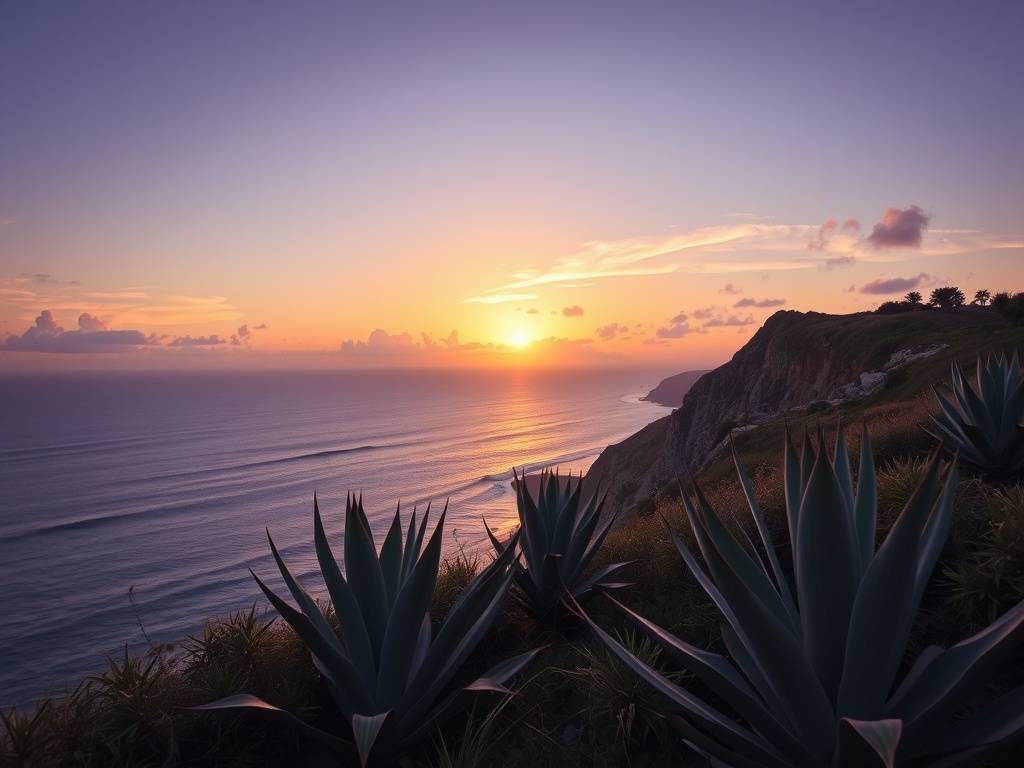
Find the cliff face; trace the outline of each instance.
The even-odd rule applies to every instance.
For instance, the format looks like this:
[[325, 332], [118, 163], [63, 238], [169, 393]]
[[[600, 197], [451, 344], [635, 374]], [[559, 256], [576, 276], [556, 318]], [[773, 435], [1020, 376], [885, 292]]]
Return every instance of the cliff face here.
[[681, 405], [685, 396], [697, 381], [708, 371], [704, 370], [689, 371], [674, 375], [663, 380], [642, 399], [646, 401], [654, 402], [668, 407], [677, 408]]
[[971, 313], [916, 312], [914, 317], [869, 314], [835, 315], [781, 311], [771, 316], [743, 348], [727, 363], [699, 378], [674, 412], [617, 445], [609, 446], [590, 469], [587, 480], [609, 489], [609, 501], [628, 510], [652, 496], [660, 487], [699, 470], [732, 427], [765, 420], [788, 410], [820, 400], [837, 400], [851, 396], [850, 386], [866, 372], [882, 370], [905, 349], [916, 349], [930, 344], [939, 349], [951, 330], [987, 320]]

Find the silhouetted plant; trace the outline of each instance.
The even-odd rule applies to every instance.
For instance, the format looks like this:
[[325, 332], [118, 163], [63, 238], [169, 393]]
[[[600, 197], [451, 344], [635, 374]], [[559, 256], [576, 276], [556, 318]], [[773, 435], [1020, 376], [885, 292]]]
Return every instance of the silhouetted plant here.
[[958, 287], [948, 286], [934, 289], [931, 293], [929, 300], [929, 305], [943, 309], [948, 309], [962, 307], [967, 299], [964, 294]]
[[761, 540], [763, 555], [748, 538], [744, 545], [733, 536], [697, 486], [681, 500], [705, 563], [704, 567], [673, 530], [671, 536], [686, 565], [724, 615], [722, 637], [731, 659], [687, 644], [610, 597], [611, 602], [716, 695], [714, 704], [698, 697], [640, 659], [588, 618], [593, 630], [624, 663], [672, 701], [680, 715], [673, 720], [691, 745], [718, 765], [777, 768], [830, 766], [975, 765], [981, 752], [1024, 728], [1024, 686], [965, 714], [966, 705], [1024, 636], [1024, 603], [1019, 604], [986, 629], [948, 649], [927, 647], [894, 689], [917, 608], [950, 529], [957, 478], [955, 462], [944, 471], [939, 450], [934, 451], [921, 480], [882, 545], [875, 551], [877, 494], [873, 457], [864, 427], [856, 488], [841, 429], [831, 461], [820, 435], [816, 451], [807, 439], [799, 458], [786, 435], [784, 464], [787, 522], [793, 550], [796, 594], [792, 594], [747, 474], [733, 449], [735, 466]]
[[1011, 358], [1001, 355], [978, 356], [974, 387], [955, 362], [951, 366], [952, 403], [935, 388], [934, 393], [941, 410], [939, 414], [931, 417], [932, 430], [927, 430], [933, 437], [944, 441], [949, 450], [959, 453], [962, 461], [981, 472], [997, 477], [1008, 477], [1019, 473], [1024, 467], [1024, 386], [1018, 354], [1014, 352]]
[[[540, 476], [538, 496], [535, 501], [527, 487], [525, 475], [515, 479], [520, 526], [518, 531], [525, 564], [515, 563], [515, 582], [520, 591], [519, 597], [526, 608], [538, 618], [551, 618], [566, 594], [578, 600], [595, 590], [616, 588], [624, 585], [611, 581], [611, 577], [628, 563], [622, 562], [609, 564], [588, 575], [587, 569], [615, 521], [615, 515], [610, 515], [606, 521], [601, 521], [604, 502], [595, 493], [585, 505], [581, 503], [582, 476], [573, 487], [572, 476], [563, 480], [558, 474], [544, 470]], [[504, 544], [487, 528], [487, 532], [497, 554], [501, 556], [511, 544]]]
[[[429, 507], [417, 529], [415, 510], [410, 520], [404, 545], [399, 511], [395, 515], [378, 555], [361, 500], [350, 496], [345, 509], [345, 574], [334, 557], [314, 498], [314, 542], [320, 568], [340, 626], [336, 631], [288, 569], [268, 533], [271, 550], [283, 578], [300, 610], [296, 610], [252, 574], [268, 599], [309, 648], [311, 656], [350, 732], [363, 765], [371, 757], [400, 757], [412, 745], [434, 732], [438, 724], [464, 706], [463, 691], [508, 691], [503, 683], [529, 663], [537, 649], [502, 662], [465, 687], [459, 688], [438, 703], [467, 658], [484, 637], [500, 608], [514, 574], [516, 535], [504, 553], [476, 576], [453, 604], [434, 635], [429, 609], [438, 574], [446, 506], [425, 548], [423, 544], [429, 515]], [[308, 735], [335, 749], [346, 750], [347, 744], [338, 734], [325, 732], [252, 695], [239, 694], [196, 708], [204, 710], [251, 709], [288, 720]]]

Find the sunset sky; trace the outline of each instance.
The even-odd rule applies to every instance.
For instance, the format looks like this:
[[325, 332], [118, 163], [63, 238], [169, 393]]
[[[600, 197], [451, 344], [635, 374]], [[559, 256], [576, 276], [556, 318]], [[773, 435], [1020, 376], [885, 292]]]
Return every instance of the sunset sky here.
[[0, 7], [0, 369], [426, 365], [550, 365], [700, 367], [725, 361], [778, 308], [848, 313], [949, 282], [973, 290], [1024, 290], [1024, 4], [1007, 2], [805, 3], [11, 3]]

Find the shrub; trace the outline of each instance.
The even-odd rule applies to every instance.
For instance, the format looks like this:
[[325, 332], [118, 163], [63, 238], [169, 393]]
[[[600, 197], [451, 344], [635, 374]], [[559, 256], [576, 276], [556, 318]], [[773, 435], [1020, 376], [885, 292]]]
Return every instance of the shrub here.
[[952, 286], [947, 286], [934, 289], [931, 294], [929, 300], [929, 305], [943, 309], [948, 309], [962, 307], [967, 299], [964, 294], [959, 288]]
[[[670, 533], [686, 565], [724, 615], [723, 640], [731, 658], [704, 651], [675, 637], [617, 601], [611, 602], [715, 695], [714, 704], [697, 697], [636, 656], [584, 614], [597, 636], [634, 672], [671, 700], [682, 716], [673, 719], [691, 745], [715, 762], [748, 766], [891, 766], [911, 763], [975, 765], [980, 753], [1024, 728], [1024, 686], [964, 715], [963, 711], [999, 663], [1024, 637], [1024, 603], [1019, 604], [988, 628], [945, 651], [935, 645], [924, 650], [894, 690], [917, 608], [950, 528], [957, 474], [955, 464], [944, 471], [939, 450], [934, 452], [921, 479], [882, 545], [876, 551], [877, 497], [873, 458], [865, 427], [856, 489], [841, 429], [831, 461], [819, 432], [818, 449], [806, 446], [799, 458], [786, 437], [784, 469], [787, 520], [793, 551], [796, 591], [791, 591], [750, 481], [733, 450], [736, 469], [760, 537], [761, 551], [749, 539], [743, 545], [728, 530], [699, 487], [681, 499], [705, 563], [703, 567], [675, 532]], [[720, 710], [722, 702], [742, 720]]]

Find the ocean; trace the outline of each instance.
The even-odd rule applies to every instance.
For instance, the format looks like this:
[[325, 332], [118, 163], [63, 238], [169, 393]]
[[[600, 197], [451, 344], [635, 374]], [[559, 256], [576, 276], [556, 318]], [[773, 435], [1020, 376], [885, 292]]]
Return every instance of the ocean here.
[[86, 373], [0, 376], [0, 705], [22, 704], [104, 666], [104, 655], [145, 647], [140, 622], [151, 641], [177, 643], [209, 619], [264, 602], [247, 569], [251, 568], [281, 587], [265, 536], [268, 526], [287, 563], [314, 595], [323, 595], [312, 547], [312, 502], [314, 490], [339, 557], [346, 492], [361, 492], [379, 546], [400, 499], [403, 511], [451, 499], [445, 534], [446, 551], [480, 548], [484, 535], [481, 516], [500, 531], [515, 525], [511, 467], [585, 470], [606, 445], [619, 441], [670, 410], [640, 399], [664, 374], [645, 371], [278, 371], [268, 372]]

